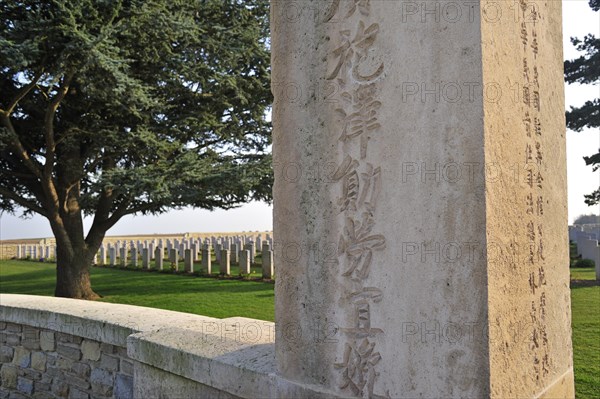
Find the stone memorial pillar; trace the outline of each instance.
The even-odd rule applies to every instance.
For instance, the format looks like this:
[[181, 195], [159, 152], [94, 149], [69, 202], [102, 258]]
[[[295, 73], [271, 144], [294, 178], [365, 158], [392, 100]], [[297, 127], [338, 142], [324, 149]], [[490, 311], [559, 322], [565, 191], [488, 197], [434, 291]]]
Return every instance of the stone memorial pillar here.
[[116, 248], [114, 247], [109, 247], [108, 249], [109, 255], [109, 260], [111, 268], [116, 266]]
[[142, 267], [144, 270], [148, 270], [150, 267], [150, 252], [149, 248], [143, 248], [142, 251]]
[[100, 262], [102, 265], [106, 265], [107, 257], [107, 253], [106, 248], [103, 243], [100, 247], [99, 251], [100, 255]]
[[138, 249], [135, 247], [131, 247], [131, 263], [133, 268], [137, 268], [138, 264]]
[[120, 264], [123, 268], [124, 267], [127, 265], [127, 251], [125, 247], [121, 247], [120, 250]]
[[232, 242], [230, 252], [231, 258], [231, 262], [235, 264], [239, 263], [238, 258], [239, 258], [238, 253], [239, 248], [238, 244]]
[[574, 397], [573, 381], [568, 258], [561, 1], [444, 2], [306, 0], [271, 2], [272, 53], [274, 200], [275, 261], [279, 268], [276, 281], [276, 362], [279, 375], [290, 383], [278, 396], [312, 397], [306, 392], [319, 391], [323, 397], [493, 397]]
[[155, 265], [156, 269], [161, 270], [163, 270], [163, 257], [164, 255], [162, 246], [158, 246], [155, 251]]
[[184, 268], [185, 272], [189, 273], [193, 273], [194, 270], [193, 261], [192, 251], [189, 249], [185, 249], [184, 252]]
[[263, 245], [262, 262], [262, 277], [265, 278], [269, 279], [273, 278], [274, 274], [274, 272], [273, 251], [272, 251], [268, 249], [263, 249], [265, 248]]
[[220, 262], [220, 273], [228, 276], [231, 275], [230, 260], [230, 254], [229, 250], [225, 249], [221, 249]]
[[248, 250], [243, 250], [239, 252], [239, 273], [242, 274], [250, 274], [251, 272], [250, 251]]
[[202, 250], [202, 254], [201, 265], [204, 273], [209, 275], [212, 274], [211, 255], [211, 249], [210, 245], [206, 244]]

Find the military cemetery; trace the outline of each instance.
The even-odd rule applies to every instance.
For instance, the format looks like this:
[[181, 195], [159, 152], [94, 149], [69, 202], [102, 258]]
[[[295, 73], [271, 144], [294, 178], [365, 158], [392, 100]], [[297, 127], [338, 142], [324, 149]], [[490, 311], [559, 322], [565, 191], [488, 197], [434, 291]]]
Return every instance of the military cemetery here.
[[[562, 2], [431, 2], [364, 0], [253, 1], [243, 7], [237, 2], [201, 2], [203, 12], [174, 14], [149, 4], [146, 18], [130, 9], [122, 28], [120, 10], [94, 10], [77, 40], [59, 33], [68, 68], [53, 81], [46, 67], [14, 77], [0, 108], [3, 126], [0, 171], [2, 209], [26, 208], [49, 219], [53, 238], [0, 240], [0, 399], [41, 398], [496, 398], [591, 398], [600, 391], [595, 360], [600, 354], [600, 224], [568, 224]], [[251, 200], [273, 200], [273, 231], [114, 236], [109, 231], [124, 215], [156, 214], [185, 206], [229, 209]], [[77, 94], [98, 95], [105, 83], [115, 81], [91, 118]], [[30, 128], [24, 116], [36, 102], [50, 101], [41, 125]], [[0, 31], [0, 44], [15, 53], [16, 39], [3, 39], [18, 23]], [[43, 132], [34, 151], [19, 129]], [[78, 80], [76, 65], [94, 77], [94, 85]], [[58, 25], [61, 29], [82, 16], [73, 12]], [[177, 27], [199, 25], [206, 30], [180, 33]], [[95, 215], [84, 236], [82, 215]], [[121, 53], [111, 47], [120, 41], [132, 47]], [[28, 64], [18, 56], [6, 70]], [[198, 110], [216, 113], [195, 120]], [[166, 93], [156, 98], [153, 83]], [[15, 183], [15, 195], [4, 187]], [[205, 15], [222, 18], [213, 24]], [[140, 76], [127, 75], [132, 67]]]

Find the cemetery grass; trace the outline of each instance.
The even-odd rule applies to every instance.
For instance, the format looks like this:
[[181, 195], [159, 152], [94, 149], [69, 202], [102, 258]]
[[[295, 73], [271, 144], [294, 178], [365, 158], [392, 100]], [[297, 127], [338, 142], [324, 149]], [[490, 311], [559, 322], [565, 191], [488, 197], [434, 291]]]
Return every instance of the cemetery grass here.
[[595, 273], [594, 268], [571, 269], [571, 279], [578, 282], [572, 281], [571, 287], [572, 313], [572, 331], [576, 397], [579, 399], [598, 398], [600, 391], [600, 285], [595, 281]]
[[[162, 273], [92, 267], [92, 283], [95, 290], [103, 296], [102, 301], [106, 302], [128, 304], [185, 312], [220, 318], [241, 316], [271, 321], [274, 321], [274, 287], [273, 283], [194, 277]], [[600, 285], [572, 283], [572, 320], [575, 375], [577, 398], [596, 398], [600, 383]], [[43, 263], [27, 261], [0, 261], [0, 292], [52, 296], [55, 282], [55, 264]], [[587, 280], [591, 284], [595, 278], [594, 269], [571, 269], [571, 278], [580, 281]], [[218, 271], [218, 264], [212, 268]], [[232, 274], [236, 270], [232, 266]]]
[[[178, 275], [174, 274], [110, 268], [94, 267], [91, 271], [92, 285], [96, 293], [104, 296], [99, 301], [150, 307], [190, 313], [219, 318], [239, 316], [270, 321], [274, 321], [274, 284], [268, 282], [250, 281], [242, 281], [238, 279], [223, 279]], [[0, 292], [5, 293], [53, 296], [55, 283], [55, 264], [26, 261], [0, 261]]]

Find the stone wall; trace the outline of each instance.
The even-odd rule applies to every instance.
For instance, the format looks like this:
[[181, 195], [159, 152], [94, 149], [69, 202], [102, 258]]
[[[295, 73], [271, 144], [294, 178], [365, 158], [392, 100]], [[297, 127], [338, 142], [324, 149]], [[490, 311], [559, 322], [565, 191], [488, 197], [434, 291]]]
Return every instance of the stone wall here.
[[242, 397], [275, 397], [274, 323], [244, 318], [220, 319], [143, 307], [28, 295], [0, 294], [0, 399], [35, 398], [175, 398], [202, 397], [229, 398]]
[[127, 348], [87, 339], [74, 335], [57, 332], [50, 329], [42, 329], [19, 324], [0, 322], [0, 379], [0, 398], [14, 398], [27, 397], [42, 398], [51, 397], [68, 398], [110, 397], [119, 398], [131, 398], [133, 394], [133, 362], [127, 355]]

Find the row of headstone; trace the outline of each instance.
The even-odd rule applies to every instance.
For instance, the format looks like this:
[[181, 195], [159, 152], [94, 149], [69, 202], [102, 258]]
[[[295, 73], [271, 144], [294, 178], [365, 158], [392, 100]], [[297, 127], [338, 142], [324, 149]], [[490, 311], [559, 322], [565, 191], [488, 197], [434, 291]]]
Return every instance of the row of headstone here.
[[[173, 269], [179, 270], [179, 261], [183, 259], [184, 271], [190, 273], [194, 273], [194, 264], [197, 260], [201, 260], [201, 268], [205, 274], [212, 274], [212, 247], [207, 241], [202, 247], [200, 256], [198, 256], [197, 243], [191, 244], [190, 248], [186, 248], [182, 251], [176, 248], [175, 244], [163, 248], [160, 243], [154, 248], [151, 244], [147, 248], [143, 246], [139, 247], [132, 245], [128, 250], [127, 246], [109, 245], [106, 248], [103, 244], [94, 260], [96, 264], [116, 266], [118, 254], [119, 265], [123, 267], [129, 264], [138, 268], [138, 261], [141, 256], [142, 269], [150, 269], [150, 265], [153, 259], [158, 270], [163, 270], [165, 250], [169, 261]], [[238, 251], [237, 244], [230, 244], [230, 249], [223, 248], [219, 241], [215, 245], [215, 256], [220, 266], [221, 273], [230, 275], [231, 263], [239, 263], [240, 274], [250, 274], [256, 253], [254, 244], [251, 240], [245, 247], [246, 249]], [[274, 264], [270, 241], [264, 241], [261, 246], [263, 259], [262, 270], [263, 277], [271, 279], [274, 275]]]
[[33, 259], [42, 259], [46, 260], [51, 259], [55, 259], [56, 255], [56, 246], [50, 245], [29, 245], [21, 244], [16, 246], [16, 259], [24, 259], [28, 258]]

